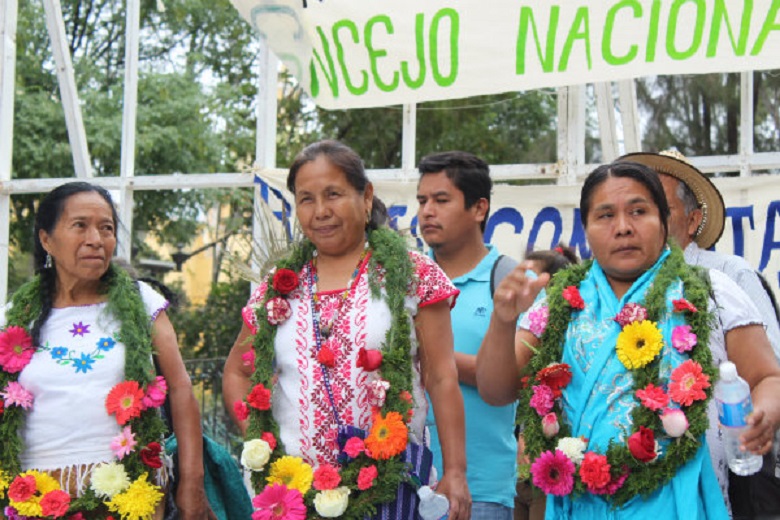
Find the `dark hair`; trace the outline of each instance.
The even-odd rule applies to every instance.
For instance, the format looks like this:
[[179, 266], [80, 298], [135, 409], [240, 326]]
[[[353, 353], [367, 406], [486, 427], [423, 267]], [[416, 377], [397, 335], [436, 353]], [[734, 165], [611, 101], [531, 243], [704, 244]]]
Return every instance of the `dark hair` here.
[[[286, 183], [289, 191], [295, 194], [295, 181], [300, 168], [306, 164], [314, 161], [320, 156], [325, 156], [329, 162], [343, 172], [349, 184], [361, 194], [365, 193], [366, 188], [370, 182], [366, 174], [363, 162], [359, 155], [347, 145], [335, 140], [324, 140], [312, 144], [303, 149], [295, 158], [290, 168]], [[367, 229], [376, 229], [386, 223], [388, 219], [387, 207], [375, 194], [372, 201], [371, 217], [367, 225]]]
[[649, 192], [658, 209], [664, 232], [664, 243], [668, 237], [668, 220], [670, 212], [663, 188], [657, 173], [648, 167], [637, 163], [620, 161], [600, 166], [588, 175], [581, 190], [580, 207], [580, 217], [583, 227], [587, 227], [588, 214], [595, 189], [611, 177], [620, 178], [630, 178], [642, 184]]
[[418, 166], [421, 175], [444, 172], [454, 185], [463, 193], [466, 209], [471, 208], [479, 199], [484, 198], [488, 201], [488, 210], [481, 224], [481, 228], [484, 233], [490, 209], [491, 192], [493, 184], [489, 174], [489, 167], [487, 163], [475, 155], [467, 152], [459, 151], [449, 151], [431, 154], [422, 158]]
[[553, 275], [560, 270], [572, 265], [578, 264], [579, 260], [572, 248], [560, 244], [551, 250], [530, 251], [526, 254], [525, 259], [536, 261], [541, 263], [542, 271]]
[[[35, 321], [31, 331], [34, 346], [38, 345], [40, 330], [50, 313], [56, 288], [56, 271], [52, 268], [45, 268], [45, 264], [47, 253], [43, 247], [39, 237], [41, 229], [51, 235], [62, 215], [66, 201], [72, 196], [82, 193], [95, 192], [105, 200], [111, 209], [115, 236], [117, 232], [119, 222], [118, 215], [111, 196], [105, 188], [81, 181], [62, 184], [47, 194], [40, 202], [35, 217], [33, 238], [34, 242], [34, 265], [36, 273], [40, 274], [41, 300], [41, 314]], [[111, 266], [101, 279], [105, 282], [113, 275]]]

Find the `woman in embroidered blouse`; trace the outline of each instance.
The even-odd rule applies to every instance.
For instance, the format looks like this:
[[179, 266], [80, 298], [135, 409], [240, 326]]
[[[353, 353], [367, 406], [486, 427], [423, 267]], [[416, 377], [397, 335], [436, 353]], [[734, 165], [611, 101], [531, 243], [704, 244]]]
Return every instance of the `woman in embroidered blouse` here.
[[[718, 364], [729, 358], [751, 386], [754, 410], [741, 439], [744, 448], [760, 455], [769, 452], [780, 417], [780, 371], [757, 313], [743, 292], [721, 273], [710, 271], [707, 283], [685, 264], [679, 250], [667, 248], [669, 210], [660, 181], [652, 171], [636, 163], [599, 166], [585, 181], [580, 200], [581, 218], [595, 261], [560, 273], [547, 289], [547, 298], [533, 299], [549, 278], [526, 279], [521, 266], [496, 289], [494, 314], [477, 362], [477, 377], [481, 396], [497, 405], [516, 399], [520, 389], [527, 424], [538, 448], [532, 470], [534, 482], [548, 493], [547, 518], [593, 517], [628, 518], [654, 518], [661, 512], [671, 518], [728, 518], [725, 492], [727, 476], [723, 447], [717, 435], [717, 415], [713, 401], [707, 402]], [[519, 382], [520, 370], [530, 362], [533, 372], [525, 387]], [[541, 312], [549, 313], [549, 322], [539, 327]], [[527, 311], [516, 329], [517, 317]], [[574, 486], [583, 493], [571, 495]], [[699, 442], [706, 430], [706, 443]]]
[[[0, 462], [0, 497], [6, 496], [6, 517], [60, 516], [67, 510], [81, 518], [110, 514], [125, 517], [133, 508], [140, 519], [162, 514], [165, 468], [161, 469], [160, 446], [164, 426], [157, 410], [169, 392], [174, 430], [180, 445], [179, 476], [176, 502], [182, 519], [212, 518], [204, 493], [200, 420], [190, 381], [179, 353], [175, 333], [166, 315], [167, 301], [144, 283], [135, 284], [123, 270], [111, 265], [119, 219], [107, 190], [81, 181], [58, 186], [41, 201], [34, 225], [36, 277], [14, 294], [2, 320], [7, 326], [0, 339], [0, 391], [6, 408], [0, 416], [3, 458]], [[6, 437], [18, 427], [23, 445]], [[155, 378], [152, 352], [156, 357], [162, 377]], [[37, 487], [39, 494], [28, 493]]]
[[[338, 437], [339, 430], [352, 426], [368, 432], [403, 388], [398, 377], [409, 367], [409, 392], [400, 392], [408, 401], [406, 419], [409, 443], [424, 444], [425, 397], [422, 381], [431, 397], [443, 435], [445, 473], [436, 490], [449, 498], [451, 519], [469, 518], [470, 502], [465, 476], [463, 408], [454, 361], [448, 308], [458, 292], [438, 267], [422, 255], [408, 252], [399, 236], [382, 225], [387, 216], [382, 203], [374, 195], [359, 156], [347, 146], [334, 141], [323, 141], [307, 147], [294, 161], [286, 184], [295, 197], [297, 217], [305, 236], [304, 247], [309, 249], [295, 267], [299, 279], [287, 297], [291, 311], [280, 325], [268, 359], [262, 359], [256, 338], [257, 370], [273, 368], [273, 419], [278, 423], [279, 443], [270, 435], [274, 457], [282, 451], [299, 457], [315, 468], [314, 489], [325, 490], [333, 488], [318, 482], [317, 474], [326, 470], [343, 471], [344, 453]], [[267, 277], [243, 310], [244, 325], [227, 359], [223, 381], [224, 400], [244, 432], [247, 428], [245, 397], [254, 412], [252, 384], [252, 341], [260, 323], [265, 322], [264, 304], [272, 285]], [[388, 344], [395, 340], [385, 336], [395, 312], [387, 306], [394, 296], [401, 296], [404, 309], [403, 324], [414, 318], [413, 327], [407, 326], [398, 362], [388, 366]], [[401, 290], [391, 288], [394, 273], [379, 263], [399, 261], [413, 270], [413, 276], [398, 281]], [[349, 507], [360, 504], [359, 492], [375, 485], [358, 480], [349, 497]], [[401, 244], [397, 258], [388, 258], [388, 244]], [[380, 299], [374, 296], [374, 279], [382, 286]], [[378, 356], [382, 363], [378, 371], [370, 360]], [[305, 496], [309, 486], [299, 488]], [[385, 478], [380, 469], [379, 484]]]

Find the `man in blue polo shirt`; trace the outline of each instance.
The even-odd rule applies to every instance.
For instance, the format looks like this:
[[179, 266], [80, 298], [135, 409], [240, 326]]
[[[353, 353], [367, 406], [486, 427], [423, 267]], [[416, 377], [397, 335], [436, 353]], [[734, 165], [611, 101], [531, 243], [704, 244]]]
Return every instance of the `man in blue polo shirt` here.
[[[467, 478], [472, 497], [472, 519], [512, 520], [515, 493], [517, 444], [514, 432], [516, 405], [499, 407], [490, 406], [480, 398], [476, 386], [476, 355], [488, 326], [493, 308], [491, 278], [498, 272], [494, 268], [500, 257], [497, 249], [484, 243], [483, 235], [489, 212], [492, 184], [487, 163], [469, 153], [453, 151], [433, 154], [423, 158], [418, 167], [421, 175], [417, 189], [419, 229], [422, 237], [430, 248], [431, 255], [460, 291], [455, 307], [451, 311], [456, 362], [464, 401], [466, 425]], [[428, 421], [435, 466], [441, 476], [442, 460], [434, 415], [429, 411]]]

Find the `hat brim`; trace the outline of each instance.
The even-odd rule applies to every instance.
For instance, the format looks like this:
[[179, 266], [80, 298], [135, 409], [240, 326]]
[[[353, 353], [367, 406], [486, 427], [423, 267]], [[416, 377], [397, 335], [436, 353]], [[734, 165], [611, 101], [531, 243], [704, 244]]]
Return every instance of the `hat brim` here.
[[703, 223], [698, 234], [694, 239], [698, 246], [704, 249], [709, 249], [721, 238], [725, 225], [725, 205], [721, 194], [712, 182], [699, 170], [690, 164], [670, 156], [653, 153], [640, 153], [627, 154], [619, 158], [615, 162], [635, 162], [649, 167], [658, 173], [672, 176], [684, 183], [691, 189], [695, 196], [703, 213]]

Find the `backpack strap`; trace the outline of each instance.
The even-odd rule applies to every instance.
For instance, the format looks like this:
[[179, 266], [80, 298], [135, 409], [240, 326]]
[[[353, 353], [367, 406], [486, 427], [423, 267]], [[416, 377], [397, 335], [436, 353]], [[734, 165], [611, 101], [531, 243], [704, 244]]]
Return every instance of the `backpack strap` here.
[[514, 269], [518, 262], [506, 255], [500, 255], [494, 264], [491, 270], [490, 281], [490, 293], [492, 299], [496, 287], [506, 275]]

